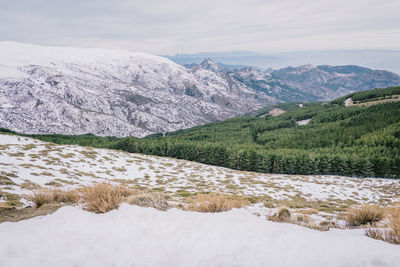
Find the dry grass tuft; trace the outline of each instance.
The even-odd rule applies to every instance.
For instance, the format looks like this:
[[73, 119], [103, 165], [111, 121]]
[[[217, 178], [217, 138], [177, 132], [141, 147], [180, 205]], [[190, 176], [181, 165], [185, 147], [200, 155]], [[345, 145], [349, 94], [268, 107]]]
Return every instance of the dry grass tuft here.
[[35, 203], [36, 207], [38, 208], [44, 205], [49, 204], [61, 203], [70, 204], [78, 203], [79, 199], [79, 193], [75, 190], [71, 190], [67, 191], [51, 189], [42, 188], [34, 191], [32, 196], [29, 197], [29, 201], [30, 200]]
[[0, 202], [0, 210], [3, 209], [11, 209], [14, 208], [5, 202]]
[[311, 219], [309, 215], [300, 214], [296, 216], [296, 219], [299, 224], [303, 224], [301, 223], [307, 224], [311, 222]]
[[54, 203], [54, 194], [55, 196], [54, 190], [48, 189], [40, 189], [35, 191], [34, 191], [32, 196], [29, 197], [29, 200], [35, 203], [36, 207], [38, 208], [46, 204], [49, 204]]
[[152, 207], [159, 210], [164, 211], [166, 211], [169, 207], [168, 203], [164, 195], [163, 195], [159, 193], [152, 193], [140, 192], [142, 193], [132, 195], [128, 197], [126, 202], [133, 205], [137, 205], [143, 207]]
[[114, 209], [117, 209], [122, 201], [131, 194], [130, 190], [125, 187], [117, 185], [113, 185], [108, 183], [99, 183], [91, 186], [87, 186], [81, 189], [80, 188], [81, 197], [81, 201], [84, 205], [84, 208], [89, 211], [97, 213], [104, 213]]
[[393, 244], [400, 244], [400, 206], [396, 206], [389, 209], [388, 213], [389, 221], [389, 228], [385, 229], [369, 228], [365, 230], [365, 234], [370, 237], [376, 239], [382, 240]]
[[223, 212], [228, 211], [234, 208], [241, 208], [250, 204], [250, 202], [243, 197], [233, 196], [227, 196], [222, 194], [214, 193], [210, 193], [208, 194], [199, 194], [193, 197], [192, 204], [189, 205], [188, 209], [193, 211], [202, 212]]
[[364, 205], [366, 206], [362, 206], [354, 208], [350, 208], [347, 212], [345, 218], [349, 226], [353, 227], [358, 226], [376, 223], [382, 219], [383, 219], [384, 215], [384, 209], [378, 206], [374, 205]]
[[393, 208], [389, 211], [390, 217], [389, 219], [390, 223], [390, 227], [392, 230], [393, 235], [397, 238], [397, 244], [400, 244], [400, 206], [398, 206]]
[[289, 208], [285, 207], [280, 207], [276, 213], [271, 216], [268, 216], [268, 219], [275, 222], [289, 222], [291, 219], [291, 214]]
[[25, 181], [25, 182], [20, 185], [20, 187], [21, 189], [34, 190], [41, 188], [41, 186], [35, 183], [28, 180]]
[[78, 203], [79, 201], [80, 196], [78, 191], [76, 190], [69, 190], [65, 191], [61, 190], [53, 190], [56, 192], [55, 195], [55, 200], [57, 203], [61, 203], [70, 204]]
[[395, 234], [391, 229], [390, 229], [370, 228], [366, 228], [368, 229], [365, 229], [365, 235], [371, 238], [384, 241], [389, 243], [396, 244], [400, 244], [400, 237]]

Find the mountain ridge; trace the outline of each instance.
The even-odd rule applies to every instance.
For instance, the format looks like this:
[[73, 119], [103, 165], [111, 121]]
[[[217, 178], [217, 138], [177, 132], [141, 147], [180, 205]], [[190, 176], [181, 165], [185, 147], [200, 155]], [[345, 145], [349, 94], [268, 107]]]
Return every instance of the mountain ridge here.
[[[356, 69], [364, 73], [340, 75], [322, 70], [314, 66], [292, 68], [284, 71], [270, 73], [253, 67], [234, 69], [227, 68], [209, 59], [188, 69], [168, 59], [143, 53], [136, 53], [120, 50], [62, 47], [50, 47], [10, 42], [0, 42], [0, 127], [12, 129], [19, 132], [37, 134], [55, 133], [64, 134], [80, 134], [91, 133], [103, 136], [131, 136], [142, 137], [153, 133], [166, 132], [187, 128], [213, 121], [218, 121], [244, 114], [265, 106], [282, 102], [328, 100], [359, 90], [400, 84], [400, 76], [387, 72], [378, 72], [368, 69]], [[339, 71], [341, 67], [334, 66], [333, 70]], [[325, 85], [319, 80], [330, 81]]]

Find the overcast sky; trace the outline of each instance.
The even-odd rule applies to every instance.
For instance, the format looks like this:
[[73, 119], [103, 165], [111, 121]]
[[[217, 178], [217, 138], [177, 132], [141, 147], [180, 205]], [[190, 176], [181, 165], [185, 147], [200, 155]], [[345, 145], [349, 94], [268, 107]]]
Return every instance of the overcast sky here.
[[38, 44], [117, 48], [160, 54], [191, 53], [206, 51], [219, 51], [248, 50], [262, 52], [344, 49], [400, 49], [400, 0], [194, 0], [140, 0], [0, 0], [0, 40], [19, 41]]

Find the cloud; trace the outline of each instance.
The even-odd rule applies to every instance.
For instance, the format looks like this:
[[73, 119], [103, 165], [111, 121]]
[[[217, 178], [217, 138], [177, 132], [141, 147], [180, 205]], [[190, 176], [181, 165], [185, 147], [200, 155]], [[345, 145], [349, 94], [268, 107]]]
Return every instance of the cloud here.
[[85, 1], [77, 0], [64, 1], [50, 0], [18, 0], [0, 4], [0, 40], [10, 40], [53, 45], [63, 45], [120, 48], [158, 54], [209, 51], [244, 50], [254, 50], [262, 52], [272, 51], [379, 48], [384, 49], [400, 49], [400, 17], [398, 13], [400, 2], [396, 0], [335, 0], [296, 0], [195, 0], [166, 0], [162, 1], [152, 0], [141, 1], [123, 0], [89, 0]]

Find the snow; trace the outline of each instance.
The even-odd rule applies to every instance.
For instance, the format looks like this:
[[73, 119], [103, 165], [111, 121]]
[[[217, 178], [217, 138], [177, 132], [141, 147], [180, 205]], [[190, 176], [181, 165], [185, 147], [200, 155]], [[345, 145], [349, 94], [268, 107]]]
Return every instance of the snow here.
[[[119, 50], [84, 48], [43, 46], [12, 42], [0, 42], [0, 126], [23, 133], [39, 133], [80, 134], [91, 133], [104, 136], [130, 136], [143, 137], [153, 133], [173, 131], [196, 126], [215, 120], [223, 120], [274, 103], [274, 99], [230, 79], [223, 73], [216, 73], [205, 70], [193, 72], [165, 58], [147, 54]], [[187, 93], [189, 87], [197, 93], [194, 97]], [[227, 107], [226, 102], [232, 104]]]
[[[330, 201], [334, 202], [352, 200], [361, 203], [379, 203], [385, 200], [393, 200], [400, 189], [400, 180], [392, 179], [368, 178], [355, 178], [331, 175], [291, 175], [258, 173], [234, 170], [226, 168], [170, 158], [145, 155], [105, 149], [95, 149], [71, 145], [56, 145], [24, 137], [4, 134], [0, 134], [0, 169], [5, 172], [14, 173], [16, 177], [8, 177], [17, 185], [8, 185], [6, 190], [0, 184], [0, 190], [21, 195], [32, 193], [25, 189], [21, 189], [19, 185], [28, 180], [46, 187], [48, 183], [60, 178], [64, 190], [98, 182], [127, 183], [132, 186], [148, 189], [157, 188], [168, 194], [174, 194], [181, 191], [194, 193], [208, 191], [247, 196], [268, 196], [276, 200], [286, 199], [299, 195], [310, 201]], [[265, 214], [270, 211], [264, 207], [259, 207], [257, 212]], [[30, 143], [36, 146], [27, 147]], [[90, 153], [93, 158], [86, 156]]]
[[352, 99], [351, 98], [347, 98], [344, 102], [344, 103], [346, 107], [350, 106], [352, 103]]
[[0, 65], [17, 66], [21, 66], [33, 64], [40, 65], [50, 66], [57, 61], [77, 63], [97, 63], [114, 61], [116, 63], [124, 61], [129, 57], [135, 57], [139, 59], [146, 60], [157, 61], [165, 64], [174, 65], [176, 69], [183, 69], [185, 68], [174, 63], [169, 59], [162, 57], [154, 56], [150, 54], [135, 52], [130, 52], [123, 50], [102, 49], [94, 48], [59, 47], [45, 46], [10, 41], [0, 42]]
[[311, 120], [312, 119], [304, 119], [306, 120], [302, 120], [296, 121], [297, 124], [301, 126], [301, 125], [305, 125], [309, 123]]
[[399, 247], [365, 237], [362, 230], [333, 230], [321, 232], [293, 225], [269, 222], [264, 217], [257, 217], [244, 210], [234, 210], [225, 213], [213, 214], [190, 212], [173, 209], [164, 212], [149, 208], [145, 208], [124, 204], [118, 209], [105, 214], [95, 214], [84, 211], [77, 207], [64, 207], [53, 214], [15, 223], [0, 223], [0, 266], [155, 266], [303, 266], [307, 267], [318, 266], [364, 266], [396, 266], [400, 261]]

